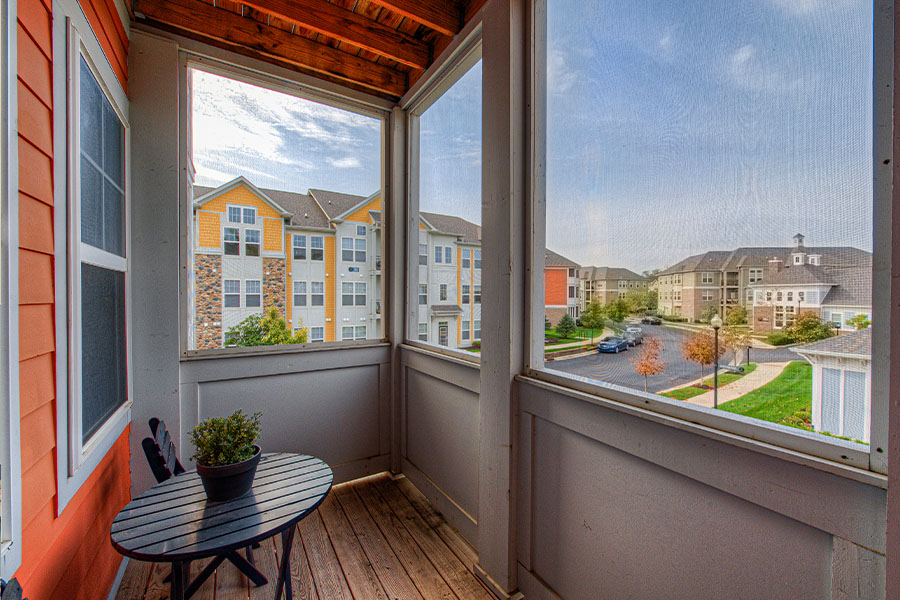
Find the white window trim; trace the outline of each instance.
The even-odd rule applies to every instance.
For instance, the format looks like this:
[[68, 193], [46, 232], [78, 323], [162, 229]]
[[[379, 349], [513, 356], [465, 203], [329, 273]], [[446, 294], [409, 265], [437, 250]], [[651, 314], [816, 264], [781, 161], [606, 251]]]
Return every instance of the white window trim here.
[[[79, 165], [77, 132], [67, 123], [69, 114], [79, 110], [77, 85], [67, 86], [77, 73], [79, 56], [83, 56], [94, 74], [107, 99], [124, 125], [125, 173], [125, 259], [99, 250], [74, 248], [72, 231], [79, 215], [74, 214], [70, 225], [65, 209], [55, 211], [55, 287], [57, 348], [67, 348], [68, 352], [56, 352], [57, 390], [57, 515], [61, 514], [69, 502], [107, 454], [131, 421], [132, 383], [131, 294], [130, 265], [131, 261], [130, 138], [127, 97], [76, 0], [59, 0], [54, 3], [53, 52], [57, 59], [53, 63], [54, 111], [54, 132], [67, 131], [69, 136], [54, 135], [54, 156], [68, 158], [54, 161], [54, 175], [57, 182], [69, 181], [68, 187], [57, 183], [54, 190], [54, 206], [66, 207], [79, 191], [77, 177]], [[80, 332], [67, 326], [69, 313], [76, 305], [67, 298], [70, 288], [74, 300], [81, 280], [72, 276], [82, 262], [92, 262], [125, 268], [127, 400], [86, 443], [81, 443], [78, 366], [72, 358], [80, 356]]]
[[5, 109], [0, 119], [0, 183], [3, 187], [0, 214], [2, 249], [0, 253], [0, 267], [2, 286], [0, 301], [0, 339], [7, 340], [0, 350], [0, 483], [0, 509], [0, 578], [10, 579], [21, 565], [22, 555], [22, 484], [20, 438], [18, 286], [13, 283], [18, 281], [18, 137], [16, 129], [17, 108], [17, 68], [17, 1], [9, 0], [5, 5], [5, 22], [7, 26], [0, 35], [2, 41], [0, 67], [2, 71], [2, 97], [0, 103]]

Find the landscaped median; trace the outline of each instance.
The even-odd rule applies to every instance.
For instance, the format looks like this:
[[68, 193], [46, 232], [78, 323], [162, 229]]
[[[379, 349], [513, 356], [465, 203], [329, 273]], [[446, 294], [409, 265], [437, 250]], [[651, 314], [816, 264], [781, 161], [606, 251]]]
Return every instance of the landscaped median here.
[[[708, 392], [713, 389], [713, 377], [709, 377], [701, 382], [666, 392], [662, 392], [661, 395], [678, 400], [686, 400], [691, 398]], [[757, 366], [756, 362], [744, 365], [745, 373], [723, 373], [718, 376], [719, 389], [726, 385], [744, 377], [744, 376], [753, 372]]]
[[812, 396], [812, 366], [804, 361], [795, 361], [787, 365], [780, 375], [767, 384], [734, 400], [721, 404], [718, 409], [737, 414], [808, 430], [812, 430], [810, 419]]

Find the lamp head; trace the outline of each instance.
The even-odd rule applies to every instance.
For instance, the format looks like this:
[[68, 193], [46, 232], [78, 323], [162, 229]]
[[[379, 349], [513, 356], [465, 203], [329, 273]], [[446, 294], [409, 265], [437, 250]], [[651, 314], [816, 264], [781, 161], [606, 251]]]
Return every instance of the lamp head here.
[[716, 313], [710, 321], [710, 325], [716, 330], [717, 330], [722, 326], [723, 322], [721, 318]]

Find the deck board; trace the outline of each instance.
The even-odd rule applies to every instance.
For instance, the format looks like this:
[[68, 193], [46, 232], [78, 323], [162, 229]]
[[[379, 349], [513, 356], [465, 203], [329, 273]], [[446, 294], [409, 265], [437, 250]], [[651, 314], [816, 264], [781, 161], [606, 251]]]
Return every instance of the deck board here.
[[[318, 510], [300, 522], [291, 554], [291, 578], [294, 597], [303, 600], [370, 600], [380, 598], [394, 600], [492, 600], [491, 596], [471, 571], [477, 559], [474, 551], [404, 477], [395, 481], [384, 474], [337, 486]], [[280, 535], [263, 542], [253, 553], [257, 567], [271, 582], [257, 589], [226, 560], [193, 598], [216, 600], [270, 598], [277, 575], [277, 565], [282, 553]], [[167, 564], [148, 564], [133, 560], [129, 562], [116, 600], [162, 600], [168, 597], [169, 585], [162, 580], [171, 571]], [[198, 572], [206, 561], [196, 561], [191, 567], [192, 576]]]

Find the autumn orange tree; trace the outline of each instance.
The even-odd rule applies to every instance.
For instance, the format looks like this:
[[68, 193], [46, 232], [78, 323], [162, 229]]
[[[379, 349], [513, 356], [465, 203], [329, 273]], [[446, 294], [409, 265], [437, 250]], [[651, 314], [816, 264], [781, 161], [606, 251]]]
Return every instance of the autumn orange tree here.
[[665, 365], [660, 359], [660, 355], [662, 348], [661, 341], [656, 337], [647, 337], [643, 341], [639, 350], [632, 360], [636, 372], [645, 378], [645, 392], [648, 392], [648, 377], [652, 375], [658, 375], [663, 373], [665, 369]]
[[[683, 357], [687, 360], [697, 363], [700, 367], [700, 376], [702, 381], [703, 375], [703, 367], [706, 365], [712, 365], [716, 362], [715, 343], [713, 335], [707, 332], [699, 332], [685, 337], [682, 343], [681, 349]], [[725, 351], [724, 343], [719, 345], [719, 356], [723, 355]]]

